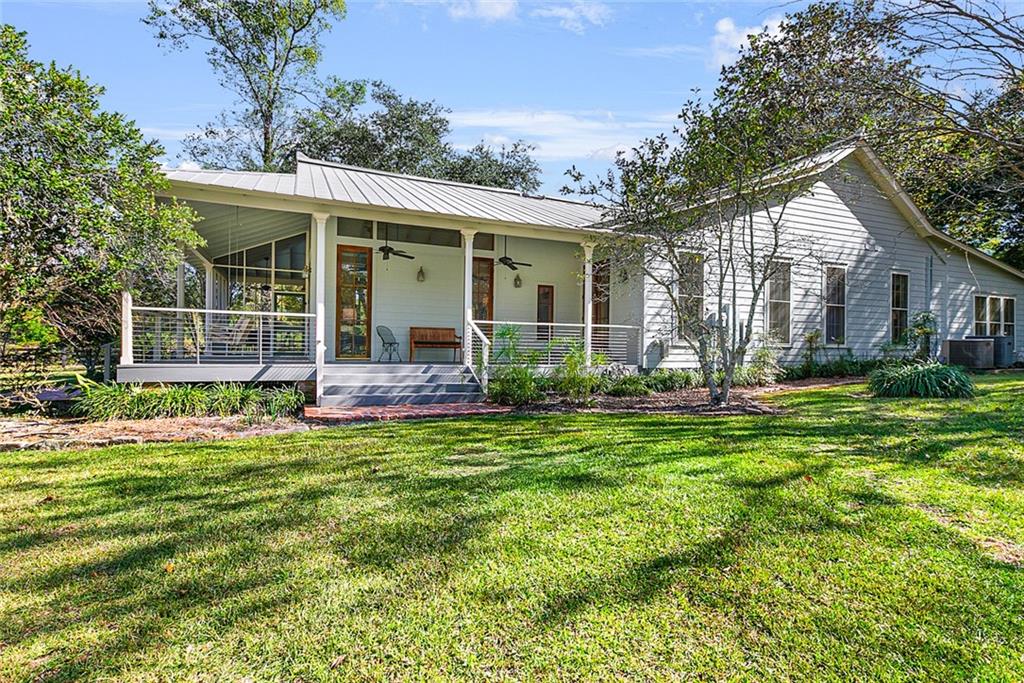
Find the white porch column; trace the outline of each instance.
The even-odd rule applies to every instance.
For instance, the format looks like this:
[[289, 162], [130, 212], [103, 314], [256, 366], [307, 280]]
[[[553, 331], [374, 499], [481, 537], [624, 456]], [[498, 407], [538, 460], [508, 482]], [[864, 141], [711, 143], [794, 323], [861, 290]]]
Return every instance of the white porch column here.
[[473, 247], [474, 237], [477, 231], [472, 229], [461, 229], [464, 246], [464, 297], [463, 358], [463, 364], [467, 367], [472, 367], [472, 350], [473, 334], [469, 323], [473, 318]]
[[[210, 262], [204, 262], [204, 308], [208, 311], [215, 309], [214, 301], [215, 297], [215, 285], [213, 264]], [[212, 351], [209, 347], [209, 341], [213, 325], [213, 314], [208, 312], [204, 316], [204, 324], [203, 329], [202, 344], [197, 337], [197, 354], [201, 353], [201, 348], [206, 348], [207, 352]]]
[[125, 289], [122, 293], [121, 314], [121, 344], [120, 365], [133, 365], [133, 330], [132, 309], [133, 301], [131, 293]]
[[204, 283], [205, 287], [204, 296], [204, 308], [211, 310], [215, 308], [214, 304], [215, 292], [214, 270], [212, 262], [204, 264], [205, 276]]
[[326, 346], [325, 319], [326, 277], [326, 251], [327, 233], [326, 228], [328, 213], [314, 213], [313, 218], [316, 224], [315, 237], [315, 258], [312, 265], [315, 285], [315, 353], [316, 375], [316, 404], [320, 405], [323, 393], [323, 382]]
[[593, 308], [593, 244], [583, 242], [582, 247], [584, 251], [584, 312], [584, 346], [586, 365], [590, 367], [592, 358]]

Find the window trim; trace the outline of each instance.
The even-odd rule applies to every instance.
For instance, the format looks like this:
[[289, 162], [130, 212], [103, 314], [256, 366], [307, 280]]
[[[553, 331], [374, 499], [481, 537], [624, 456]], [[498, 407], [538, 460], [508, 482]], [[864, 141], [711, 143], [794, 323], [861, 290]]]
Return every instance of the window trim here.
[[[911, 293], [911, 275], [909, 271], [901, 269], [892, 269], [890, 272], [889, 285], [889, 309], [890, 313], [889, 318], [889, 343], [899, 343], [899, 339], [893, 338], [893, 331], [892, 316], [893, 312], [899, 310], [906, 311], [907, 319], [907, 325], [905, 333], [909, 333]], [[895, 307], [893, 300], [894, 289], [893, 286], [893, 280], [895, 275], [902, 275], [906, 277], [906, 293], [907, 305], [905, 309]]]
[[[1017, 317], [1017, 297], [994, 293], [975, 291], [971, 297], [972, 305], [972, 315], [970, 321], [971, 336], [995, 336], [988, 334], [992, 324], [989, 318], [989, 301], [997, 298], [1000, 302], [1000, 320], [999, 324], [1003, 334], [997, 336], [1009, 336], [1013, 341], [1013, 346], [1016, 351]], [[984, 310], [985, 316], [983, 322], [987, 332], [983, 335], [977, 335], [976, 325], [980, 323], [977, 317], [977, 298], [983, 298], [985, 302]], [[1014, 319], [1013, 323], [1007, 323], [1005, 314], [1006, 310], [1006, 301], [1013, 301]], [[1006, 335], [1005, 330], [1008, 324], [1013, 327], [1013, 335]]]
[[675, 338], [679, 340], [688, 340], [693, 341], [697, 338], [686, 337], [685, 330], [685, 325], [679, 313], [678, 308], [683, 308], [683, 303], [682, 299], [699, 299], [701, 303], [702, 321], [705, 319], [704, 314], [706, 310], [705, 276], [706, 268], [706, 260], [704, 255], [697, 252], [685, 252], [681, 255], [688, 257], [693, 256], [695, 260], [699, 259], [700, 265], [700, 276], [699, 280], [700, 288], [700, 296], [683, 294], [681, 284], [682, 276], [676, 278], [676, 286], [677, 310], [673, 312], [676, 328]]
[[[772, 261], [786, 264], [789, 269], [789, 298], [787, 302], [789, 306], [788, 327], [788, 335], [789, 341], [785, 343], [777, 342], [779, 347], [786, 349], [793, 347], [793, 311], [794, 305], [793, 268], [794, 262], [792, 258], [784, 257], [772, 259]], [[770, 277], [765, 283], [764, 334], [769, 335], [771, 331], [771, 322], [770, 317], [771, 303], [781, 303], [783, 300], [775, 300], [771, 299]]]
[[[822, 342], [824, 346], [834, 348], [845, 348], [849, 347], [848, 340], [849, 287], [849, 268], [847, 264], [836, 262], [824, 262], [821, 275], [822, 281]], [[828, 341], [827, 318], [827, 312], [830, 305], [828, 301], [828, 272], [830, 268], [842, 269], [844, 274], [843, 281], [844, 286], [842, 307], [844, 311], [843, 324], [842, 343], [833, 343]]]

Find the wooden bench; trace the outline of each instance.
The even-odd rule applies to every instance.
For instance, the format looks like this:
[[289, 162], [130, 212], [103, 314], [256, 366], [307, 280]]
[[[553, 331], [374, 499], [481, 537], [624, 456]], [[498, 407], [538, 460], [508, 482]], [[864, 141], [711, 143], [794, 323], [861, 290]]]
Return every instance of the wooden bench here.
[[416, 348], [449, 348], [453, 350], [453, 362], [455, 359], [455, 351], [462, 348], [461, 338], [457, 336], [455, 328], [410, 327], [410, 362], [415, 362]]

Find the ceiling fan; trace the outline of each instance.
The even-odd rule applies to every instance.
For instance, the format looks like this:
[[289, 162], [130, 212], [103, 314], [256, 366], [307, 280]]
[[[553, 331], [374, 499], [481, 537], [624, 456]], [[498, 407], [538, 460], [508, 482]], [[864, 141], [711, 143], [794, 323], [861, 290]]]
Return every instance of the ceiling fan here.
[[507, 255], [507, 236], [505, 236], [504, 245], [505, 255], [497, 260], [503, 265], [514, 271], [518, 269], [519, 266], [532, 267], [532, 264], [524, 262], [517, 262]]
[[392, 255], [412, 260], [416, 257], [402, 250], [397, 249], [389, 245], [389, 229], [385, 226], [385, 244], [379, 247], [378, 250], [382, 255], [382, 260], [386, 261], [389, 260]]

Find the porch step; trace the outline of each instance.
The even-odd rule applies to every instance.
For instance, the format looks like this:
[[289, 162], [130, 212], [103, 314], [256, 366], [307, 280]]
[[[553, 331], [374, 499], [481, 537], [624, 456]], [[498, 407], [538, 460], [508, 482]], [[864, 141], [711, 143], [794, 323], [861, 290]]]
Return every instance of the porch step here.
[[484, 399], [480, 386], [471, 373], [462, 366], [449, 364], [335, 364], [325, 367], [321, 406], [368, 406], [478, 402]]
[[485, 396], [481, 393], [468, 393], [449, 393], [417, 394], [397, 393], [382, 395], [375, 395], [323, 396], [321, 400], [321, 407], [393, 406], [404, 405], [448, 404], [457, 403], [481, 403]]

